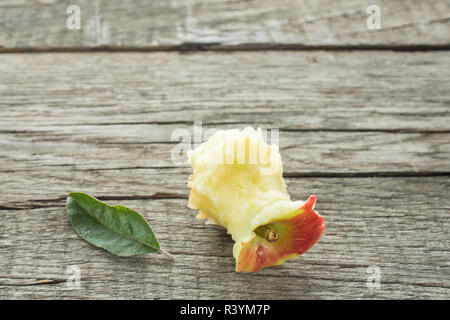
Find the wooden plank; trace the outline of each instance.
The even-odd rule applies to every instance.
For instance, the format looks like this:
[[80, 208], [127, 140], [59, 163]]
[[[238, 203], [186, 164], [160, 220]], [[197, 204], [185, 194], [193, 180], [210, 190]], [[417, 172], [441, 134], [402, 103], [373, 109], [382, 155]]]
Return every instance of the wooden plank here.
[[[187, 208], [187, 199], [159, 199], [124, 200], [123, 196], [135, 194], [127, 188], [132, 184], [124, 183], [121, 193], [115, 193], [119, 199], [109, 198], [108, 202], [129, 206], [143, 213], [150, 222], [162, 245], [176, 257], [173, 262], [158, 254], [132, 258], [116, 257], [81, 240], [72, 229], [65, 213], [64, 198], [52, 203], [48, 207], [23, 210], [0, 210], [2, 230], [0, 241], [0, 298], [128, 298], [171, 299], [176, 298], [201, 299], [343, 299], [366, 298], [393, 299], [448, 299], [450, 295], [449, 235], [450, 225], [450, 181], [447, 177], [411, 178], [341, 178], [331, 179], [311, 178], [286, 180], [293, 199], [304, 199], [311, 193], [319, 195], [316, 209], [326, 218], [327, 228], [321, 240], [306, 254], [279, 267], [265, 269], [255, 274], [239, 274], [234, 272], [234, 260], [232, 256], [232, 241], [222, 228], [194, 219], [195, 212]], [[72, 265], [79, 266], [81, 273], [81, 289], [71, 290], [66, 285], [66, 269]], [[380, 267], [381, 287], [377, 291], [366, 288], [369, 266]], [[94, 195], [101, 195], [108, 189], [100, 183]], [[50, 176], [47, 185], [53, 183]]]
[[[159, 126], [145, 125], [122, 125], [118, 126], [81, 126], [57, 127], [53, 130], [40, 132], [0, 134], [0, 173], [2, 177], [0, 207], [24, 207], [36, 205], [33, 200], [58, 198], [75, 189], [91, 192], [99, 192], [99, 184], [106, 187], [104, 195], [121, 193], [124, 185], [130, 194], [142, 196], [155, 194], [159, 192], [182, 194], [187, 197], [187, 180], [191, 171], [189, 166], [180, 162], [180, 159], [172, 157], [173, 150], [179, 147], [177, 142], [170, 143], [171, 133], [183, 127], [172, 125]], [[388, 175], [393, 176], [450, 174], [450, 133], [440, 134], [403, 134], [371, 132], [281, 132], [279, 138], [285, 176], [346, 176], [360, 175], [371, 176]], [[175, 175], [176, 179], [167, 179], [165, 175]]]
[[89, 130], [112, 130], [105, 125], [114, 124], [171, 124], [190, 125], [195, 121], [201, 121], [205, 124], [248, 124], [291, 130], [377, 131], [450, 132], [450, 94], [448, 89], [450, 56], [445, 52], [426, 52], [422, 53], [357, 51], [351, 52], [283, 52], [200, 53], [187, 55], [175, 53], [121, 53], [71, 54], [67, 53], [30, 55], [4, 54], [0, 60], [0, 130], [33, 134], [39, 131], [67, 130], [68, 135], [73, 133], [67, 125], [101, 124], [105, 126]]
[[[326, 0], [307, 1], [277, 0], [230, 1], [220, 0], [211, 1], [189, 0], [119, 0], [97, 1], [83, 0], [41, 1], [26, 0], [22, 1], [5, 0], [0, 3], [0, 45], [3, 51], [58, 48], [63, 49], [98, 48], [105, 46], [112, 48], [165, 50], [179, 46], [180, 50], [202, 48], [203, 44], [210, 48], [220, 48], [273, 47], [279, 45], [289, 48], [300, 48], [311, 46], [335, 47], [356, 46], [378, 47], [383, 46], [448, 46], [450, 4], [445, 0], [425, 1], [380, 0], [375, 2], [381, 9], [381, 30], [369, 30], [366, 22], [369, 16], [366, 9], [374, 3], [363, 0], [352, 0], [341, 2]], [[81, 10], [81, 30], [69, 30], [65, 24], [69, 16], [66, 11], [69, 5], [78, 5]]]

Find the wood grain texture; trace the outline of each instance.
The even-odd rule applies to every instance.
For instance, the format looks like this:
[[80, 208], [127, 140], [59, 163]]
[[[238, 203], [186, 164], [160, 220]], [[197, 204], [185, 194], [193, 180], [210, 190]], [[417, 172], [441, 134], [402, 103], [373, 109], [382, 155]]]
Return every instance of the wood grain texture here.
[[[293, 198], [304, 199], [311, 193], [319, 195], [316, 209], [326, 218], [327, 228], [320, 242], [306, 254], [279, 267], [265, 269], [255, 274], [235, 274], [231, 239], [222, 228], [194, 219], [195, 212], [186, 208], [187, 199], [156, 199], [124, 200], [123, 196], [135, 194], [124, 188], [123, 193], [106, 199], [110, 203], [117, 203], [131, 207], [143, 213], [151, 224], [163, 247], [175, 255], [173, 262], [158, 254], [132, 258], [116, 257], [81, 240], [73, 231], [66, 216], [63, 198], [46, 207], [23, 210], [2, 210], [2, 236], [0, 240], [0, 298], [131, 298], [170, 299], [175, 298], [292, 299], [316, 299], [369, 298], [392, 299], [413, 298], [418, 299], [449, 298], [450, 292], [449, 238], [450, 184], [448, 177], [414, 178], [342, 178], [330, 179], [312, 178], [287, 180], [289, 190]], [[66, 267], [77, 264], [81, 270], [81, 290], [68, 290], [66, 283]], [[381, 273], [381, 289], [372, 291], [366, 287], [368, 266], [379, 266]], [[106, 186], [99, 184], [95, 193], [98, 197], [105, 192], [111, 195]], [[181, 179], [161, 170], [160, 179]], [[37, 284], [41, 280], [52, 280], [52, 282]]]
[[3, 54], [0, 60], [0, 106], [2, 114], [0, 118], [0, 130], [34, 134], [38, 131], [67, 130], [96, 131], [95, 127], [68, 128], [73, 125], [104, 124], [101, 130], [114, 131], [110, 124], [162, 124], [191, 125], [194, 120], [213, 125], [250, 123], [255, 126], [273, 127], [288, 130], [380, 131], [449, 132], [450, 128], [450, 70], [450, 57], [447, 52], [428, 52], [424, 53], [356, 51], [350, 52], [290, 52], [257, 52], [181, 54], [177, 53], [115, 53]]
[[[238, 1], [218, 0], [212, 1], [190, 0], [161, 0], [155, 1], [137, 0], [65, 0], [61, 1], [26, 0], [22, 1], [4, 0], [0, 4], [0, 45], [3, 51], [39, 49], [73, 49], [111, 47], [157, 50], [175, 48], [183, 50], [207, 48], [212, 49], [257, 47], [268, 48], [280, 46], [299, 48], [319, 46], [327, 47], [364, 46], [375, 47], [392, 46], [445, 46], [449, 44], [450, 20], [450, 6], [447, 0], [425, 1], [380, 0], [375, 3], [381, 8], [381, 30], [368, 30], [366, 24], [368, 7], [374, 1], [352, 0], [342, 2], [327, 0], [296, 1], [292, 0], [264, 0]], [[67, 15], [66, 10], [69, 5], [78, 5], [81, 10], [81, 30], [69, 30], [66, 26]]]
[[[35, 206], [34, 200], [63, 197], [69, 192], [78, 189], [88, 192], [98, 192], [98, 185], [104, 185], [110, 193], [118, 195], [123, 192], [122, 187], [126, 185], [127, 192], [134, 195], [145, 196], [161, 193], [175, 193], [187, 196], [186, 182], [191, 168], [186, 164], [174, 162], [172, 157], [173, 149], [178, 146], [177, 142], [169, 143], [172, 132], [179, 127], [169, 125], [156, 127], [130, 125], [108, 126], [106, 131], [102, 126], [70, 127], [45, 133], [21, 134], [22, 133], [0, 134], [0, 156], [2, 165], [0, 171], [2, 177], [0, 206], [7, 208]], [[284, 163], [284, 175], [289, 177], [354, 176], [379, 176], [450, 175], [450, 133], [442, 134], [418, 134], [323, 132], [280, 132], [280, 149]], [[152, 137], [161, 142], [151, 142]], [[162, 173], [170, 175], [166, 180]], [[143, 132], [150, 133], [143, 136]]]
[[[368, 298], [391, 299], [450, 299], [449, 231], [450, 227], [450, 166], [449, 55], [445, 52], [377, 52], [367, 51], [335, 52], [315, 51], [285, 52], [214, 52], [190, 54], [168, 53], [100, 53], [2, 54], [0, 61], [0, 273], [0, 298], [161, 299], [343, 299]], [[327, 228], [323, 237], [308, 253], [279, 267], [266, 269], [254, 274], [235, 274], [231, 239], [222, 228], [194, 219], [195, 211], [187, 209], [189, 167], [172, 163], [171, 152], [178, 142], [170, 138], [175, 129], [193, 130], [193, 121], [203, 121], [204, 129], [241, 128], [248, 125], [280, 129], [280, 148], [285, 165], [286, 183], [293, 199], [304, 199], [312, 193], [318, 196], [317, 211], [326, 218]], [[72, 229], [63, 207], [68, 191], [84, 191], [112, 204], [126, 205], [144, 214], [164, 248], [177, 257], [173, 262], [158, 254], [131, 258], [116, 257], [81, 240]], [[66, 270], [71, 264], [81, 268], [81, 289], [71, 291], [66, 284]], [[381, 272], [381, 289], [371, 290], [366, 287], [368, 266], [378, 266]]]

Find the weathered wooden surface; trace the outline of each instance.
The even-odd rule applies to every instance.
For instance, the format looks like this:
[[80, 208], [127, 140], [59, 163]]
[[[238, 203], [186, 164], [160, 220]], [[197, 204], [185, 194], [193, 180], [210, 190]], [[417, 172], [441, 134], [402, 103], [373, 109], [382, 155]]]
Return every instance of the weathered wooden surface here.
[[[450, 110], [449, 1], [351, 0], [349, 1], [224, 1], [174, 0], [168, 1], [2, 0], [0, 10], [0, 299], [34, 298], [233, 299], [349, 299], [368, 298], [391, 299], [450, 299]], [[304, 199], [311, 194], [319, 196], [316, 208], [328, 224], [321, 241], [303, 256], [278, 267], [265, 269], [255, 274], [235, 274], [231, 240], [224, 229], [194, 219], [196, 212], [187, 208], [189, 166], [174, 163], [170, 154], [179, 141], [170, 137], [177, 128], [191, 131], [201, 121], [204, 129], [242, 128], [249, 125], [278, 130], [288, 189], [293, 199]], [[64, 200], [69, 191], [85, 191], [110, 203], [125, 205], [145, 214], [164, 248], [176, 256], [173, 262], [159, 254], [130, 258], [118, 258], [81, 240], [72, 229], [65, 212]], [[66, 6], [74, 4], [81, 6], [81, 31], [70, 31], [66, 26]], [[372, 4], [380, 5], [382, 30], [367, 30], [367, 7]], [[68, 266], [78, 266], [81, 271], [81, 289], [69, 289], [66, 284]], [[370, 265], [380, 268], [381, 287], [376, 290], [366, 287]], [[182, 55], [172, 50], [194, 52]]]
[[[151, 53], [2, 55], [0, 81], [0, 173], [2, 180], [0, 187], [0, 298], [283, 298], [287, 299], [310, 298], [450, 298], [449, 234], [450, 191], [450, 136], [447, 53], [359, 52], [298, 52], [198, 53], [194, 55]], [[319, 243], [307, 254], [280, 267], [266, 269], [254, 274], [235, 274], [231, 239], [221, 227], [204, 225], [187, 206], [189, 167], [172, 163], [171, 152], [178, 142], [171, 139], [173, 130], [183, 128], [192, 132], [194, 121], [203, 120], [204, 129], [239, 127], [250, 125], [280, 129], [280, 147], [285, 164], [285, 177], [293, 199], [305, 199], [310, 194], [318, 195], [317, 209], [326, 219], [327, 229]], [[86, 191], [108, 202], [130, 206], [147, 216], [165, 249], [177, 256], [173, 263], [160, 255], [149, 255], [137, 258], [119, 258], [86, 243], [74, 233], [66, 216], [64, 202], [67, 191]], [[66, 270], [71, 264], [81, 268], [81, 289], [69, 290], [66, 284]], [[381, 272], [381, 289], [372, 291], [366, 287], [368, 266], [378, 266]]]
[[[141, 135], [131, 136], [136, 129], [133, 125], [123, 125], [115, 128], [114, 132], [102, 130], [102, 126], [88, 128], [97, 132], [91, 135], [77, 128], [69, 133], [56, 131], [45, 135], [38, 132], [34, 134], [0, 134], [0, 156], [3, 164], [0, 173], [2, 177], [0, 207], [9, 208], [35, 206], [34, 200], [54, 199], [62, 197], [75, 188], [99, 193], [99, 185], [104, 186], [106, 193], [147, 196], [159, 193], [174, 193], [187, 195], [186, 183], [190, 168], [185, 165], [173, 162], [171, 156], [176, 143], [164, 143], [141, 142]], [[355, 176], [359, 177], [382, 176], [429, 176], [450, 175], [450, 133], [442, 134], [396, 134], [390, 133], [280, 132], [280, 148], [284, 162], [284, 175], [288, 177]], [[170, 142], [171, 129], [176, 130], [173, 126], [163, 126], [147, 132], [157, 132]], [[129, 134], [127, 142], [115, 141], [120, 134]], [[162, 178], [162, 172], [169, 176]]]
[[[107, 0], [65, 0], [61, 1], [47, 0], [2, 0], [0, 4], [0, 45], [2, 51], [46, 50], [51, 49], [69, 50], [104, 47], [117, 48], [161, 50], [173, 48], [183, 50], [199, 48], [219, 49], [234, 48], [265, 48], [282, 47], [286, 48], [363, 46], [370, 47], [395, 47], [448, 46], [450, 4], [447, 0], [425, 1], [380, 0], [376, 1], [356, 0], [340, 1], [324, 0], [304, 1], [284, 0], [232, 1], [218, 0], [212, 1], [190, 0]], [[69, 5], [78, 5], [81, 10], [81, 30], [69, 30], [66, 26], [67, 15], [66, 10]], [[381, 9], [381, 30], [368, 30], [366, 23], [368, 17], [367, 8], [376, 3]]]
[[[120, 194], [109, 192], [103, 184], [91, 189], [95, 195], [116, 194], [118, 199], [109, 196], [108, 201], [129, 206], [143, 213], [150, 222], [162, 245], [177, 257], [173, 262], [161, 255], [149, 255], [137, 258], [122, 258], [116, 257], [83, 241], [73, 231], [64, 211], [64, 199], [50, 203], [45, 207], [23, 210], [2, 210], [2, 236], [0, 240], [0, 297], [5, 298], [253, 298], [265, 299], [280, 298], [304, 299], [319, 298], [378, 298], [382, 299], [405, 298], [448, 298], [450, 293], [449, 236], [450, 224], [448, 212], [450, 205], [448, 194], [450, 183], [448, 177], [412, 178], [326, 178], [287, 179], [288, 188], [294, 198], [304, 198], [311, 193], [319, 195], [317, 210], [326, 217], [327, 229], [319, 244], [299, 259], [293, 260], [280, 267], [265, 269], [255, 274], [235, 274], [232, 253], [232, 242], [223, 229], [217, 226], [205, 226], [203, 222], [194, 219], [195, 213], [186, 208], [186, 198], [121, 200], [123, 196], [135, 194], [125, 190]], [[66, 267], [77, 264], [81, 270], [81, 289], [69, 290], [66, 285]], [[367, 266], [376, 265], [381, 269], [381, 289], [369, 290], [366, 286]], [[160, 179], [183, 180], [185, 175], [173, 175], [161, 169]], [[140, 182], [144, 191], [153, 181], [145, 179], [145, 172], [141, 172]], [[52, 283], [36, 284], [39, 280], [52, 279]]]
[[[447, 66], [450, 60], [446, 52], [431, 53], [379, 52], [358, 51], [345, 53], [313, 52], [294, 52], [203, 53], [192, 55], [181, 55], [177, 53], [51, 54], [28, 55], [4, 54], [0, 77], [0, 105], [2, 109], [0, 140], [1, 173], [4, 178], [2, 206], [6, 208], [33, 206], [33, 200], [55, 199], [72, 190], [76, 181], [89, 181], [93, 193], [99, 183], [109, 185], [113, 194], [121, 194], [121, 186], [110, 182], [119, 175], [121, 181], [127, 181], [127, 190], [136, 196], [184, 190], [185, 179], [175, 180], [172, 184], [158, 178], [160, 170], [167, 170], [172, 175], [182, 174], [185, 178], [190, 168], [173, 163], [171, 153], [179, 140], [170, 138], [175, 129], [193, 130], [194, 121], [203, 121], [204, 128], [231, 128], [249, 125], [280, 129], [280, 146], [285, 164], [285, 176], [379, 176], [444, 175], [450, 173], [450, 116]], [[144, 191], [139, 181], [142, 170], [158, 184]], [[226, 67], [238, 64], [242, 67], [237, 70]], [[50, 175], [53, 183], [47, 184]]]
[[[78, 139], [71, 136], [74, 130], [91, 136], [100, 130], [116, 141], [133, 142], [129, 135], [141, 135], [140, 142], [167, 140], [167, 133], [152, 129], [166, 123], [190, 127], [195, 120], [211, 125], [226, 124], [249, 124], [290, 130], [379, 131], [448, 132], [450, 112], [449, 70], [450, 58], [448, 52], [410, 52], [368, 51], [336, 52], [317, 51], [305, 52], [270, 52], [198, 53], [194, 54], [162, 53], [30, 54], [2, 54], [0, 78], [1, 131], [18, 131], [25, 135], [41, 134], [35, 131], [43, 131], [49, 134], [66, 134], [67, 139]], [[118, 125], [131, 123], [137, 125], [118, 134], [122, 128]], [[104, 124], [99, 128], [91, 125]]]

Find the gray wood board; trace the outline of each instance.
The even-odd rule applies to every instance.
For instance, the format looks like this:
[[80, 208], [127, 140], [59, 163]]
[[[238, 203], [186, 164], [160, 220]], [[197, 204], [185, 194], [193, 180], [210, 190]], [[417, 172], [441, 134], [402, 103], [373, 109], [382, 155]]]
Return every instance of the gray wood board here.
[[[288, 52], [253, 52], [181, 54], [177, 53], [99, 53], [3, 54], [0, 60], [0, 130], [28, 132], [55, 130], [55, 126], [134, 123], [191, 125], [196, 120], [208, 124], [248, 124], [279, 128], [285, 130], [366, 130], [379, 131], [450, 132], [450, 70], [450, 57], [447, 52], [375, 52], [371, 51], [331, 52], [318, 51]], [[112, 130], [105, 126], [101, 130]], [[79, 127], [85, 132], [87, 127]], [[61, 128], [56, 130], [72, 130]]]
[[[186, 184], [190, 169], [188, 165], [173, 161], [172, 155], [174, 148], [180, 146], [175, 143], [163, 143], [141, 142], [141, 131], [157, 132], [169, 142], [172, 126], [142, 129], [132, 125], [126, 125], [118, 127], [109, 127], [107, 131], [101, 127], [89, 126], [85, 133], [80, 127], [70, 127], [73, 131], [53, 131], [46, 134], [39, 132], [32, 134], [0, 134], [0, 172], [2, 179], [0, 186], [0, 205], [5, 207], [30, 206], [30, 200], [53, 198], [61, 196], [78, 188], [94, 193], [101, 184], [112, 194], [120, 194], [125, 186], [129, 193], [136, 195], [154, 194], [159, 192], [187, 194]], [[314, 176], [378, 176], [382, 175], [397, 176], [450, 174], [450, 133], [444, 134], [344, 133], [328, 132], [280, 132], [280, 148], [284, 163], [284, 175], [301, 177]]]
[[[163, 247], [176, 256], [173, 262], [159, 254], [130, 258], [116, 257], [83, 241], [73, 231], [66, 215], [63, 198], [41, 207], [23, 210], [2, 210], [0, 246], [0, 298], [162, 298], [283, 299], [341, 299], [348, 298], [411, 299], [450, 298], [449, 238], [450, 184], [448, 177], [405, 177], [400, 178], [341, 178], [329, 179], [319, 178], [287, 178], [288, 189], [294, 199], [305, 199], [310, 194], [318, 194], [317, 210], [325, 217], [327, 227], [321, 240], [306, 254], [279, 267], [268, 268], [254, 274], [235, 273], [231, 239], [221, 227], [208, 225], [194, 218], [195, 211], [187, 209], [187, 199], [182, 197], [169, 199], [133, 199], [134, 192], [127, 189], [130, 183], [117, 178], [116, 184], [123, 184], [122, 193], [102, 198], [111, 203], [126, 205], [144, 214], [151, 224]], [[70, 290], [67, 286], [67, 268], [72, 265], [79, 266], [81, 273], [81, 288]], [[368, 266], [380, 267], [381, 287], [377, 290], [367, 288]], [[106, 186], [99, 184], [93, 195], [111, 194]], [[165, 174], [166, 179], [171, 179], [171, 174]]]
[[[174, 0], [132, 0], [66, 0], [62, 1], [4, 0], [0, 4], [0, 45], [3, 51], [35, 49], [39, 50], [96, 48], [105, 47], [124, 49], [136, 49], [163, 50], [177, 47], [182, 50], [197, 49], [205, 45], [209, 48], [268, 48], [282, 46], [287, 48], [365, 46], [377, 47], [420, 46], [445, 46], [449, 44], [450, 22], [450, 6], [447, 0], [427, 1], [378, 0], [375, 4], [381, 8], [381, 30], [369, 30], [366, 22], [369, 16], [367, 9], [374, 1], [358, 0], [341, 1], [321, 0], [308, 1], [278, 0], [226, 1]], [[69, 15], [66, 11], [69, 5], [79, 5], [81, 12], [81, 30], [70, 30], [66, 24]]]

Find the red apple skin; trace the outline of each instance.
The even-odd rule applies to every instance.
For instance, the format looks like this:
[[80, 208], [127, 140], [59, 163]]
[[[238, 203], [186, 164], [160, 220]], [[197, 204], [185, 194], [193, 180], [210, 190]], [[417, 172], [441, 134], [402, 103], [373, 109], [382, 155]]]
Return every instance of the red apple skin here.
[[246, 242], [242, 242], [242, 248], [239, 255], [236, 267], [236, 272], [255, 272], [265, 267], [279, 265], [306, 252], [319, 240], [325, 229], [324, 218], [319, 215], [314, 209], [316, 200], [316, 196], [310, 196], [303, 206], [296, 211], [291, 218], [271, 221], [267, 225], [278, 232], [279, 236], [278, 240], [274, 242], [269, 241], [256, 235], [250, 240]]

